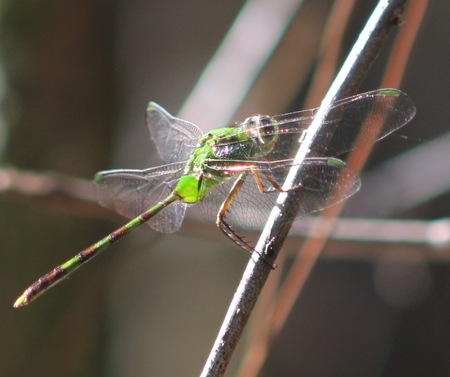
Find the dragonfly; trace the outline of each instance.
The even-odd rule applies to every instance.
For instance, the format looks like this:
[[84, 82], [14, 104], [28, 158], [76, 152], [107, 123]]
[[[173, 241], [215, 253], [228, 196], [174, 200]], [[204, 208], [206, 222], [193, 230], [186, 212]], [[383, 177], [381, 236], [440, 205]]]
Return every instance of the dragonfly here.
[[[333, 102], [329, 107], [325, 123], [317, 133], [307, 156], [301, 163], [301, 174], [287, 189], [283, 187], [284, 179], [294, 165], [293, 155], [307, 134], [317, 109], [306, 110], [273, 116], [255, 114], [241, 122], [204, 133], [193, 123], [174, 117], [154, 102], [149, 103], [146, 114], [147, 128], [164, 165], [143, 170], [125, 169], [101, 171], [95, 175], [94, 183], [100, 204], [132, 220], [55, 268], [28, 287], [14, 303], [14, 307], [25, 306], [97, 255], [144, 223], [157, 231], [167, 233], [175, 232], [181, 227], [187, 208], [193, 206], [202, 219], [215, 221], [219, 229], [237, 245], [251, 253], [255, 250], [241, 233], [249, 229], [261, 229], [280, 192], [295, 191], [299, 193], [299, 216], [310, 214], [331, 206], [346, 199], [359, 190], [361, 179], [338, 156], [355, 148], [356, 140], [361, 147], [387, 136], [409, 122], [415, 114], [415, 105], [406, 94], [396, 89], [379, 89]], [[382, 127], [366, 127], [361, 134], [362, 124], [375, 119], [384, 121]]]

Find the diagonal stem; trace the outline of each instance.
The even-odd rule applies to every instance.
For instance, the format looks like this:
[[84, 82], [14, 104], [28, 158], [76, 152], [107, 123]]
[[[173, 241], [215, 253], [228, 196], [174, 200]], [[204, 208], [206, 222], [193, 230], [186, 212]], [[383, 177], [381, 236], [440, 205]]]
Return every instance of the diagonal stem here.
[[[387, 38], [392, 28], [398, 24], [407, 0], [400, 0], [394, 1], [382, 0], [377, 5], [324, 99], [318, 111], [307, 138], [303, 141], [295, 159], [295, 163], [301, 163], [307, 155], [317, 133], [321, 128], [327, 114], [329, 104], [335, 100], [352, 94], [356, 91]], [[249, 262], [228, 311], [212, 350], [201, 375], [202, 377], [223, 376], [255, 303], [270, 272], [270, 268], [265, 261], [254, 254], [254, 260]], [[255, 250], [266, 255], [266, 260], [271, 261], [275, 260], [295, 218], [300, 203], [294, 192], [280, 193], [279, 198], [267, 222]], [[298, 181], [297, 175], [302, 173], [301, 168], [293, 167], [284, 186], [289, 188], [290, 182]]]

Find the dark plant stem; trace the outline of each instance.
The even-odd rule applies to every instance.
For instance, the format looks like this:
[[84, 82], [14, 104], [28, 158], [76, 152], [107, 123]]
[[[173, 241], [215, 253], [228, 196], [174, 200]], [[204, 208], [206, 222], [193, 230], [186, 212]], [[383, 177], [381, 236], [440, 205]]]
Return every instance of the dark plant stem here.
[[[275, 261], [296, 216], [300, 203], [294, 190], [281, 194], [267, 222], [256, 247], [257, 251], [266, 256], [264, 260], [255, 253], [247, 267], [231, 303], [226, 316], [202, 373], [201, 377], [212, 377], [223, 376], [236, 346], [258, 297], [271, 270], [269, 264]], [[401, 21], [406, 0], [381, 0], [377, 5], [349, 54], [341, 69], [323, 100], [306, 138], [302, 143], [294, 161], [300, 164], [307, 155], [310, 145], [315, 142], [315, 137], [327, 115], [329, 104], [333, 101], [354, 94], [366, 75], [393, 27], [397, 26]], [[301, 167], [292, 169], [284, 185], [289, 188], [289, 179], [295, 180], [302, 171]]]

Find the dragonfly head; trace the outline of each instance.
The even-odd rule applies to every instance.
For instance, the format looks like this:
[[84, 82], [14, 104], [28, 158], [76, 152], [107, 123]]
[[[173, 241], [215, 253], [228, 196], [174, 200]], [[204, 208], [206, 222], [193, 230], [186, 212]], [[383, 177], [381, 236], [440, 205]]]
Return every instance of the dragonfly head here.
[[257, 144], [261, 153], [266, 154], [270, 152], [273, 148], [275, 144], [278, 139], [279, 131], [279, 127], [277, 123], [274, 119], [267, 115], [256, 115], [247, 118], [243, 123], [243, 130], [247, 133], [249, 137], [253, 139]]

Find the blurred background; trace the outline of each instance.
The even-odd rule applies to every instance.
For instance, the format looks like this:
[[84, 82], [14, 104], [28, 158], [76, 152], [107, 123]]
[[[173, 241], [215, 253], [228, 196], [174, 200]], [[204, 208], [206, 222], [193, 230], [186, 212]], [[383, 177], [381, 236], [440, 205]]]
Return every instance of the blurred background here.
[[[90, 186], [84, 185], [97, 171], [112, 168], [144, 168], [162, 163], [147, 134], [144, 115], [150, 99], [206, 130], [223, 126], [254, 113], [275, 114], [317, 106], [327, 86], [321, 89], [317, 58], [326, 52], [324, 37], [331, 17], [344, 34], [336, 52], [338, 69], [377, 2], [327, 1], [143, 1], [1, 1], [0, 6], [0, 190], [0, 274], [0, 376], [188, 376], [199, 375], [249, 257], [213, 227], [188, 219], [179, 234], [163, 235], [142, 227], [26, 309], [12, 309], [13, 301], [29, 283], [125, 222], [121, 218], [79, 198], [90, 197]], [[409, 94], [418, 108], [413, 121], [393, 136], [378, 143], [362, 175], [362, 190], [348, 202], [344, 215], [348, 218], [368, 220], [366, 241], [345, 234], [364, 221], [340, 225], [341, 238], [329, 242], [279, 336], [274, 340], [259, 376], [447, 376], [450, 369], [450, 307], [449, 230], [445, 219], [450, 213], [449, 135], [450, 109], [446, 101], [450, 97], [448, 17], [450, 2], [411, 1], [426, 6], [422, 22], [408, 13], [399, 30], [415, 23], [420, 26], [399, 88]], [[358, 92], [379, 88], [398, 30], [394, 31]], [[73, 197], [46, 191], [40, 176], [22, 176], [23, 170], [41, 174], [56, 172], [82, 181], [67, 181]], [[236, 376], [259, 321], [256, 314], [239, 347], [227, 375]], [[285, 247], [285, 265], [272, 272], [272, 279], [281, 279], [303, 239], [299, 226]], [[336, 8], [348, 6], [348, 18], [338, 15]], [[404, 237], [388, 243], [396, 234]]]

